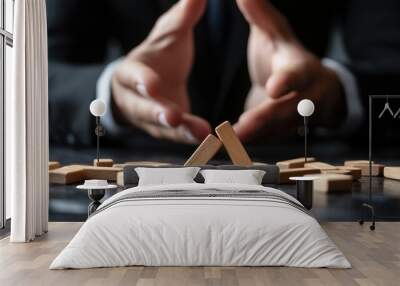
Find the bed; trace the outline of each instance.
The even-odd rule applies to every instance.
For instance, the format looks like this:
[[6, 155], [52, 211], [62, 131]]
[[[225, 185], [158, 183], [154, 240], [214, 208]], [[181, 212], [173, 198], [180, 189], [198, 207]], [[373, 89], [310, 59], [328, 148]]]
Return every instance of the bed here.
[[138, 186], [125, 190], [106, 200], [84, 224], [72, 240], [51, 264], [50, 269], [110, 267], [141, 265], [146, 266], [272, 266], [350, 268], [350, 264], [343, 254], [330, 239], [320, 225], [296, 199], [279, 190], [260, 185], [201, 183]]

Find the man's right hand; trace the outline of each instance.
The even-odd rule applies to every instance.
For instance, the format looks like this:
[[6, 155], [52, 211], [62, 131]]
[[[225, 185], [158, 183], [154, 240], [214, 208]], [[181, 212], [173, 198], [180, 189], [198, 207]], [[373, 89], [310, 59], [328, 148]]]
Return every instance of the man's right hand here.
[[146, 40], [136, 48], [131, 51], [118, 66], [112, 77], [112, 90], [114, 105], [114, 114], [130, 125], [141, 128], [156, 138], [163, 138], [185, 143], [197, 143], [206, 137], [211, 132], [211, 127], [207, 121], [190, 113], [190, 103], [187, 90], [187, 80], [192, 66], [194, 50], [193, 29], [204, 13], [206, 0], [181, 0], [160, 17]]

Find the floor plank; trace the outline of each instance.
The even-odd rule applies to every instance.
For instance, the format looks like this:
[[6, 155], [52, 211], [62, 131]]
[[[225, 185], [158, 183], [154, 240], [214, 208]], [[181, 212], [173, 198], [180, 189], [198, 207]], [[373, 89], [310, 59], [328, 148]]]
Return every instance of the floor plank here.
[[49, 271], [48, 267], [57, 254], [63, 249], [83, 223], [50, 223], [50, 229], [49, 233], [29, 244], [10, 244], [8, 238], [0, 240], [0, 285], [5, 286], [30, 285], [67, 285], [99, 285], [178, 286], [182, 285], [209, 286], [223, 285], [232, 286], [301, 285], [307, 286], [332, 285], [390, 286], [398, 285], [397, 277], [400, 272], [400, 222], [379, 222], [375, 232], [369, 231], [368, 225], [360, 226], [354, 222], [327, 222], [322, 224], [324, 229], [352, 263], [353, 268], [348, 270], [334, 269], [315, 269], [272, 267], [134, 267], [99, 269]]

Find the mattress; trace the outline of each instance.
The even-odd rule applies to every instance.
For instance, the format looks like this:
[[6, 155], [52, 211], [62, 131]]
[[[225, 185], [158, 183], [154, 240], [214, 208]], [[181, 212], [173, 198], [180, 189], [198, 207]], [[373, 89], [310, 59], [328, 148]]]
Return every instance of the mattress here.
[[146, 266], [272, 266], [350, 268], [350, 264], [343, 254], [325, 232], [318, 223], [296, 199], [279, 190], [262, 186], [229, 184], [200, 184], [195, 183], [157, 186], [140, 186], [123, 191], [106, 200], [84, 224], [72, 240], [50, 265], [50, 269], [113, 267], [141, 265]]

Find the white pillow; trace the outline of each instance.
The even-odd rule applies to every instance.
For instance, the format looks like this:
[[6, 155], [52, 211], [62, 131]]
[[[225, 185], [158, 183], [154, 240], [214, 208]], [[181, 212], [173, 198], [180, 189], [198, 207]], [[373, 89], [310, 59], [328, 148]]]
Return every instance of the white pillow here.
[[139, 179], [138, 185], [141, 186], [155, 185], [176, 184], [195, 183], [194, 179], [199, 172], [200, 168], [196, 167], [174, 168], [152, 168], [138, 167], [134, 169], [138, 175]]
[[266, 172], [261, 170], [203, 170], [200, 172], [204, 179], [206, 184], [215, 183], [231, 183], [238, 184], [257, 185], [261, 185], [264, 176]]

